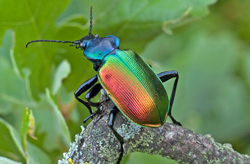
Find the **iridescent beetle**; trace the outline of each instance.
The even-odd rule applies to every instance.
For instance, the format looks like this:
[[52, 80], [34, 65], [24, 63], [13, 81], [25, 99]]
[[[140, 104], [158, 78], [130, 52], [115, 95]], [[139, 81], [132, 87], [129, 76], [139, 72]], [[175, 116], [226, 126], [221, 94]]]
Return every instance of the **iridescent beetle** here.
[[[131, 50], [119, 50], [119, 39], [115, 36], [100, 37], [91, 33], [92, 27], [92, 5], [90, 11], [90, 30], [88, 35], [76, 41], [41, 40], [37, 40], [31, 41], [26, 44], [26, 48], [30, 43], [37, 42], [46, 42], [69, 43], [74, 43], [70, 46], [75, 46], [83, 51], [86, 58], [93, 63], [93, 68], [97, 71], [97, 75], [83, 83], [76, 91], [75, 94], [76, 99], [88, 108], [90, 116], [84, 120], [84, 124], [89, 118], [92, 118], [99, 110], [93, 113], [91, 106], [97, 107], [101, 106], [101, 102], [97, 103], [92, 102], [91, 99], [97, 95], [102, 88], [104, 89], [109, 97], [116, 106], [111, 111], [109, 117], [108, 125], [112, 130], [114, 134], [118, 139], [121, 145], [121, 152], [117, 163], [120, 163], [123, 153], [123, 141], [120, 136], [113, 128], [113, 119], [115, 114], [120, 111], [130, 120], [138, 125], [146, 127], [158, 127], [164, 124], [168, 116], [172, 119], [173, 123], [181, 126], [181, 124], [173, 118], [171, 111], [178, 81], [178, 71], [168, 71], [157, 74], [155, 74], [151, 68], [141, 57]], [[163, 82], [173, 78], [175, 79], [170, 100], [169, 99], [165, 87], [163, 86]], [[78, 97], [86, 91], [89, 90], [85, 97], [87, 102]], [[100, 83], [95, 84], [98, 80]]]

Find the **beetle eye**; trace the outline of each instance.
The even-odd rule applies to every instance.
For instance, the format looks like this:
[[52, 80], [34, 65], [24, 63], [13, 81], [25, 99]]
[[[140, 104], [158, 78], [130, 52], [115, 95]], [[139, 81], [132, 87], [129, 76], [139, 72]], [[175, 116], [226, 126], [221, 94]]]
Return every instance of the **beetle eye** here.
[[86, 45], [85, 42], [82, 42], [79, 44], [80, 48], [85, 48]]

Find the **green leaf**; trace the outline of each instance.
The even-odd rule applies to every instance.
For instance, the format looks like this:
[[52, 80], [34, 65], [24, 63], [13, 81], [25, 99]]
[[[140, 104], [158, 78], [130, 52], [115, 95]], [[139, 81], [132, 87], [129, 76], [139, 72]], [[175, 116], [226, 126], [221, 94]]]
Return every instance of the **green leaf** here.
[[0, 77], [0, 114], [7, 115], [11, 112], [17, 108], [19, 109], [24, 108], [24, 106], [20, 108], [15, 106], [15, 104], [21, 105], [25, 102], [29, 101], [26, 89], [25, 90], [25, 85], [23, 80], [20, 80], [19, 76], [18, 78], [15, 71], [16, 71], [12, 64], [11, 57], [13, 54], [14, 40], [13, 42], [14, 33], [12, 30], [8, 30], [4, 35], [2, 41], [3, 39], [3, 47], [0, 47], [0, 73], [2, 77], [1, 79]]
[[[135, 1], [131, 0], [123, 1], [117, 1], [115, 2], [111, 0], [107, 1], [94, 0], [90, 2], [88, 1], [72, 1], [71, 5], [68, 8], [60, 18], [63, 20], [63, 17], [66, 17], [66, 13], [76, 13], [74, 14], [84, 13], [88, 19], [89, 15], [89, 6], [93, 4], [93, 17], [94, 21], [93, 32], [99, 34], [99, 36], [116, 35], [121, 41], [121, 48], [129, 48], [134, 50], [139, 53], [141, 52], [145, 45], [159, 34], [163, 32], [162, 27], [165, 23], [169, 22], [167, 26], [172, 26], [172, 24], [181, 23], [193, 18], [202, 17], [208, 14], [208, 6], [216, 2], [216, 0], [206, 0], [202, 1], [192, 0], [185, 1], [178, 0], [174, 1], [164, 0], [147, 0], [149, 1], [141, 0]], [[84, 29], [83, 33], [87, 34], [88, 29], [84, 23]], [[183, 18], [183, 14], [186, 13], [187, 15]], [[77, 33], [81, 33], [78, 29]], [[80, 5], [83, 8], [79, 8]], [[69, 31], [65, 32], [68, 34]], [[168, 28], [171, 30], [171, 27]], [[184, 19], [179, 20], [181, 18]], [[187, 13], [185, 12], [190, 11]]]
[[38, 139], [34, 137], [35, 125], [35, 120], [34, 118], [31, 110], [28, 110], [28, 108], [25, 108], [24, 110], [22, 122], [21, 127], [21, 135], [22, 143], [25, 153], [26, 151], [27, 140], [26, 138], [28, 132], [29, 134], [29, 136], [34, 139]]
[[49, 102], [53, 108], [54, 115], [53, 113], [54, 116], [55, 114], [55, 120], [57, 129], [56, 129], [57, 131], [61, 136], [64, 142], [69, 145], [70, 141], [71, 141], [71, 139], [68, 127], [63, 116], [62, 117], [62, 113], [61, 113], [59, 108], [57, 104], [49, 90], [46, 90], [46, 94], [49, 101]]
[[[3, 135], [0, 135], [0, 141], [1, 139], [0, 146], [0, 153], [5, 156], [17, 160], [15, 161], [20, 161], [23, 163], [25, 163], [25, 153], [21, 144], [20, 136], [16, 130], [10, 125], [5, 121], [0, 118], [0, 130]], [[28, 164], [39, 163], [48, 164], [52, 163], [51, 162], [48, 156], [38, 148], [32, 144], [28, 142], [27, 143], [27, 150]], [[0, 163], [2, 159], [4, 161], [5, 159], [0, 158]]]
[[[45, 97], [44, 95], [40, 95], [41, 100], [42, 101], [38, 103], [32, 100], [28, 95], [24, 81], [17, 76], [14, 65], [12, 65], [13, 61], [11, 57], [13, 53], [13, 43], [12, 38], [14, 38], [14, 34], [12, 30], [6, 32], [3, 38], [3, 47], [0, 48], [0, 72], [3, 78], [0, 79], [0, 113], [2, 118], [7, 120], [11, 124], [18, 130], [20, 129], [20, 125], [22, 121], [22, 114], [25, 126], [23, 125], [21, 129], [23, 138], [19, 141], [27, 142], [24, 138], [25, 134], [28, 130], [29, 125], [30, 121], [29, 117], [29, 113], [23, 115], [23, 109], [27, 107], [33, 110], [37, 128], [36, 135], [39, 139], [36, 141], [32, 141], [35, 145], [40, 146], [40, 148], [49, 152], [51, 157], [54, 158], [60, 154], [65, 151], [69, 144], [69, 137], [64, 138], [62, 133], [66, 133], [66, 136], [70, 136], [68, 131], [60, 130], [61, 122], [64, 121], [63, 127], [66, 127], [65, 122], [57, 108], [57, 114], [52, 113], [54, 108], [55, 110], [55, 105], [52, 107], [50, 98]], [[18, 150], [15, 146], [12, 146], [12, 142], [5, 142], [4, 144], [0, 145], [0, 149], [4, 149], [10, 147], [11, 149]], [[56, 80], [61, 81], [66, 72], [62, 72]], [[16, 152], [8, 154], [7, 155], [11, 154], [11, 159], [14, 153], [14, 156], [20, 156], [18, 152], [14, 151]], [[59, 116], [59, 122], [55, 121]], [[63, 64], [62, 66], [67, 66], [67, 64]], [[24, 156], [22, 160], [24, 161], [25, 157]], [[28, 68], [25, 70], [29, 72]], [[47, 141], [49, 143], [42, 143]], [[36, 157], [29, 157], [29, 159]], [[19, 150], [22, 151], [24, 154], [24, 150]], [[43, 145], [47, 145], [44, 148]], [[22, 146], [19, 148], [23, 149]], [[9, 135], [5, 135], [6, 137]], [[12, 137], [8, 137], [9, 139]]]
[[[244, 57], [243, 58], [243, 73], [244, 75], [248, 75], [249, 74], [250, 66], [250, 50], [248, 50], [248, 51]], [[246, 80], [249, 87], [250, 90], [250, 76], [246, 76]]]
[[0, 0], [0, 13], [1, 17], [0, 18], [1, 25], [0, 36], [2, 36], [6, 29], [11, 29], [15, 31], [15, 44], [14, 59], [17, 65], [16, 66], [19, 70], [22, 77], [24, 76], [23, 68], [28, 68], [31, 72], [30, 76], [28, 77], [30, 81], [32, 95], [37, 99], [40, 92], [44, 92], [45, 87], [49, 86], [51, 78], [51, 71], [53, 63], [53, 55], [56, 49], [52, 47], [44, 47], [40, 44], [33, 45], [26, 49], [25, 50], [25, 45], [28, 41], [36, 39], [46, 38], [50, 38], [54, 34], [56, 29], [54, 21], [57, 17], [64, 9], [67, 5], [69, 1], [68, 0], [64, 0], [64, 2], [58, 1], [51, 1], [47, 0], [39, 1], [10, 1]]
[[[48, 152], [47, 156], [55, 161], [55, 159], [65, 151], [69, 146], [70, 140], [71, 142], [69, 131], [65, 121], [56, 103], [52, 94], [47, 90], [47, 95], [41, 95], [40, 98], [41, 101], [39, 103], [35, 103], [32, 107], [32, 113], [36, 122], [36, 128], [35, 135], [38, 140], [28, 140], [31, 142], [27, 142], [27, 153], [28, 157], [27, 160], [30, 161], [36, 160], [46, 154], [37, 154], [32, 151], [29, 152], [29, 143], [32, 142], [31, 149], [37, 149], [33, 151]], [[24, 114], [26, 126], [23, 127], [22, 131], [22, 135], [26, 133], [28, 129], [27, 125], [28, 121], [31, 126], [30, 118], [28, 118], [29, 112], [28, 114]]]
[[0, 141], [1, 139], [0, 146], [0, 153], [4, 156], [14, 159], [17, 161], [25, 162], [25, 155], [22, 147], [21, 144], [20, 136], [16, 130], [8, 123], [1, 118], [0, 119], [0, 130], [2, 135], [0, 135]]
[[[13, 44], [14, 32], [11, 30], [5, 32], [3, 39], [3, 47], [0, 48], [0, 71], [2, 78], [0, 78], [0, 113], [2, 118], [5, 119], [14, 126], [10, 126], [7, 122], [3, 122], [11, 127], [9, 131], [13, 130], [14, 132], [9, 134], [2, 127], [1, 131], [7, 134], [2, 136], [1, 140], [4, 142], [0, 144], [1, 152], [8, 157], [24, 162], [25, 160], [23, 148], [18, 146], [15, 142], [27, 142], [24, 138], [25, 134], [28, 130], [29, 124], [30, 124], [29, 113], [23, 115], [23, 125], [21, 129], [23, 138], [20, 140], [20, 136], [15, 133], [14, 127], [19, 130], [22, 119], [23, 109], [26, 107], [32, 108], [36, 119], [37, 131], [43, 133], [37, 133], [39, 137], [37, 141], [32, 141], [36, 145], [37, 145], [49, 152], [52, 158], [65, 151], [65, 149], [69, 144], [69, 137], [64, 138], [62, 133], [66, 133], [67, 136], [70, 136], [68, 131], [60, 131], [60, 128], [59, 128], [63, 118], [57, 108], [57, 114], [53, 115], [53, 109], [55, 109], [55, 104], [53, 108], [50, 104], [52, 101], [40, 94], [42, 101], [38, 103], [31, 100], [27, 92], [25, 82], [17, 76], [15, 68], [12, 64], [13, 62], [12, 58], [13, 52]], [[57, 80], [61, 81], [64, 73], [62, 73]], [[13, 135], [16, 134], [12, 140], [10, 135]], [[57, 116], [61, 122], [53, 121], [58, 119]], [[37, 157], [31, 157], [29, 156], [28, 160]], [[48, 144], [42, 142], [48, 141]], [[66, 126], [64, 121], [63, 127]], [[43, 143], [46, 147], [41, 146]], [[65, 66], [67, 64], [62, 64]]]
[[44, 152], [39, 148], [35, 146], [29, 142], [27, 142], [27, 148], [28, 162], [26, 163], [31, 164], [37, 163], [42, 164], [51, 164], [53, 163], [49, 157], [48, 154], [47, 154]]
[[58, 91], [60, 88], [62, 84], [62, 80], [67, 77], [70, 72], [70, 65], [68, 61], [64, 60], [64, 62], [63, 60], [57, 68], [55, 73], [53, 82], [52, 87], [52, 92], [54, 96]]
[[27, 137], [27, 133], [29, 133], [29, 136], [34, 139], [38, 139], [34, 137], [35, 125], [35, 120], [33, 116], [32, 111], [26, 108], [24, 111], [23, 116], [21, 130], [21, 137], [24, 151], [26, 156], [26, 160], [28, 164], [39, 163], [47, 164], [52, 163], [50, 159], [47, 154], [46, 154], [39, 148], [28, 142]]
[[[37, 127], [38, 133], [38, 138], [43, 136], [43, 146], [47, 151], [51, 151], [55, 149], [68, 147], [71, 140], [68, 128], [64, 119], [55, 101], [53, 96], [48, 89], [47, 91], [46, 89], [46, 97], [42, 97], [40, 102], [37, 107], [33, 109], [33, 113], [36, 119], [36, 122], [40, 125], [38, 129]], [[47, 134], [44, 137], [43, 134]]]
[[17, 162], [7, 158], [3, 157], [0, 156], [0, 163], [5, 164], [23, 164], [21, 162]]

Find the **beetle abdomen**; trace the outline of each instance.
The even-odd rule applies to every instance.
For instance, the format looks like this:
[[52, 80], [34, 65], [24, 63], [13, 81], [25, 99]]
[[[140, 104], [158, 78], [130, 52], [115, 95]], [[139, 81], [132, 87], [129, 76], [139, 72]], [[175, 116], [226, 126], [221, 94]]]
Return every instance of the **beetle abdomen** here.
[[153, 127], [157, 127], [162, 125], [165, 121], [167, 116], [168, 108], [168, 97], [165, 89], [159, 78], [157, 76], [151, 69], [137, 54], [132, 51], [128, 50], [116, 50], [115, 54], [110, 54], [105, 57], [98, 71], [98, 77], [101, 84], [111, 99], [123, 114], [135, 123], [144, 126]]

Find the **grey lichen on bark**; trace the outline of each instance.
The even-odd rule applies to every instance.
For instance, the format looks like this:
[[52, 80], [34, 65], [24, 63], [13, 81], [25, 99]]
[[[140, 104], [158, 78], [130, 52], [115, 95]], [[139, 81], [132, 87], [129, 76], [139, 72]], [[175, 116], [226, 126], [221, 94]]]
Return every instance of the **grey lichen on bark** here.
[[[158, 128], [150, 128], [137, 126], [119, 112], [115, 118], [114, 129], [123, 137], [124, 141], [123, 147], [125, 156], [133, 152], [141, 152], [151, 154], [157, 154], [167, 158], [175, 160], [180, 163], [250, 163], [250, 156], [241, 154], [235, 151], [230, 144], [221, 144], [215, 141], [211, 135], [202, 135], [180, 126], [167, 122], [162, 126]], [[64, 159], [58, 161], [59, 164], [67, 164], [69, 159], [78, 164], [81, 164], [85, 162], [93, 163], [106, 164], [115, 163], [119, 156], [120, 150], [120, 144], [118, 140], [107, 125], [108, 118], [110, 110], [114, 105], [110, 100], [102, 104], [102, 109], [93, 119], [89, 124], [86, 129], [82, 127], [82, 132], [75, 137], [75, 142], [72, 143], [68, 152], [64, 154]], [[104, 94], [101, 98], [102, 101], [107, 98]]]

